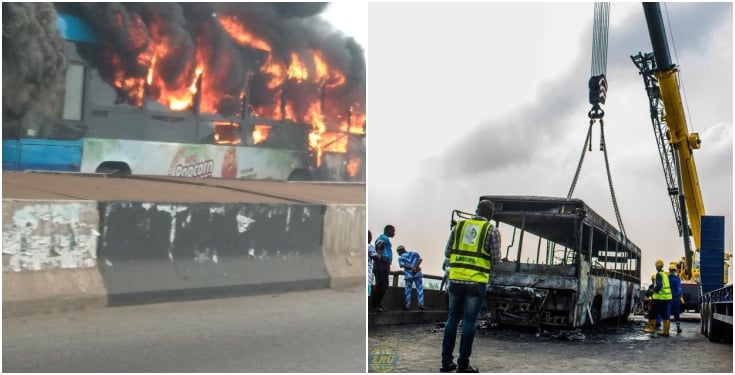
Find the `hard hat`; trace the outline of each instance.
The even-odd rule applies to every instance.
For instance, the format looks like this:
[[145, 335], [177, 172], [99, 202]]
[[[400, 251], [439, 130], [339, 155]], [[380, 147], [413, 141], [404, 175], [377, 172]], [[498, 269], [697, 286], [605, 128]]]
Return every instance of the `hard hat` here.
[[651, 280], [654, 281], [655, 281], [657, 273], [656, 275], [655, 273], [651, 276]]
[[663, 260], [660, 259], [655, 262], [655, 266], [658, 268], [662, 268], [664, 265], [664, 264]]

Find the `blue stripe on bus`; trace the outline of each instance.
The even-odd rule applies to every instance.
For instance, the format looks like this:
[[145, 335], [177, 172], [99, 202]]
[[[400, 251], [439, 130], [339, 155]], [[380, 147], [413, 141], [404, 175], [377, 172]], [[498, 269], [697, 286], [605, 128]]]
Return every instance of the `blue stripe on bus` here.
[[86, 22], [79, 18], [71, 15], [59, 13], [56, 22], [56, 26], [64, 39], [75, 41], [94, 43], [97, 41], [94, 33], [91, 27]]
[[22, 170], [35, 169], [40, 170], [63, 171], [77, 172], [81, 170], [82, 146], [83, 140], [77, 140], [65, 141], [59, 140], [25, 139], [19, 140], [3, 140], [3, 170]]
[[77, 172], [81, 171], [81, 166], [77, 164], [58, 164], [50, 163], [52, 164], [44, 163], [26, 163], [19, 166], [19, 168], [14, 170], [31, 170], [54, 171]]

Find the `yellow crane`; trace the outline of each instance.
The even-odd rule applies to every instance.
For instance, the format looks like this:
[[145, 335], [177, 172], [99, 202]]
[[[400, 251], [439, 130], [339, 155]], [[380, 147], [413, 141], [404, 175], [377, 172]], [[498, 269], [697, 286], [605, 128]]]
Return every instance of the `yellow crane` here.
[[[644, 12], [654, 53], [640, 53], [631, 57], [643, 77], [649, 99], [654, 134], [657, 141], [669, 195], [677, 222], [680, 236], [683, 237], [685, 255], [680, 261], [670, 262], [677, 267], [682, 281], [696, 287], [696, 292], [692, 291], [684, 306], [699, 309], [700, 252], [702, 235], [701, 222], [705, 212], [693, 151], [700, 148], [701, 140], [698, 133], [690, 133], [688, 128], [681, 96], [677, 67], [671, 60], [662, 14], [658, 3], [643, 3]], [[727, 283], [727, 275], [729, 254], [725, 253], [724, 260], [724, 283]]]

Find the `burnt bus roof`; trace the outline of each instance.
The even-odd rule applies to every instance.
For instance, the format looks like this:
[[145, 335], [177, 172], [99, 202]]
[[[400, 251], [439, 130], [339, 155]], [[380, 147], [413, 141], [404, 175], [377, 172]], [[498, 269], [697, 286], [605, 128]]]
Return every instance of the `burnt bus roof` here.
[[491, 200], [495, 206], [494, 220], [521, 228], [525, 216], [525, 229], [529, 232], [570, 248], [576, 248], [573, 238], [575, 219], [580, 219], [592, 226], [598, 231], [605, 233], [639, 257], [642, 251], [617, 229], [598, 214], [581, 199], [556, 197], [536, 196], [514, 196], [484, 195], [478, 200]]

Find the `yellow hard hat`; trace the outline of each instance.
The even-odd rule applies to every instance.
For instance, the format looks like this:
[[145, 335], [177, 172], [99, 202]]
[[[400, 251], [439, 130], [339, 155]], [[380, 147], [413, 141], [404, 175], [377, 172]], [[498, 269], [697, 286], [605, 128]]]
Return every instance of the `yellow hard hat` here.
[[651, 276], [651, 280], [654, 281], [655, 281], [657, 273], [656, 275], [655, 273]]
[[656, 261], [655, 265], [657, 268], [661, 268], [665, 265], [664, 264], [663, 260], [660, 259]]

